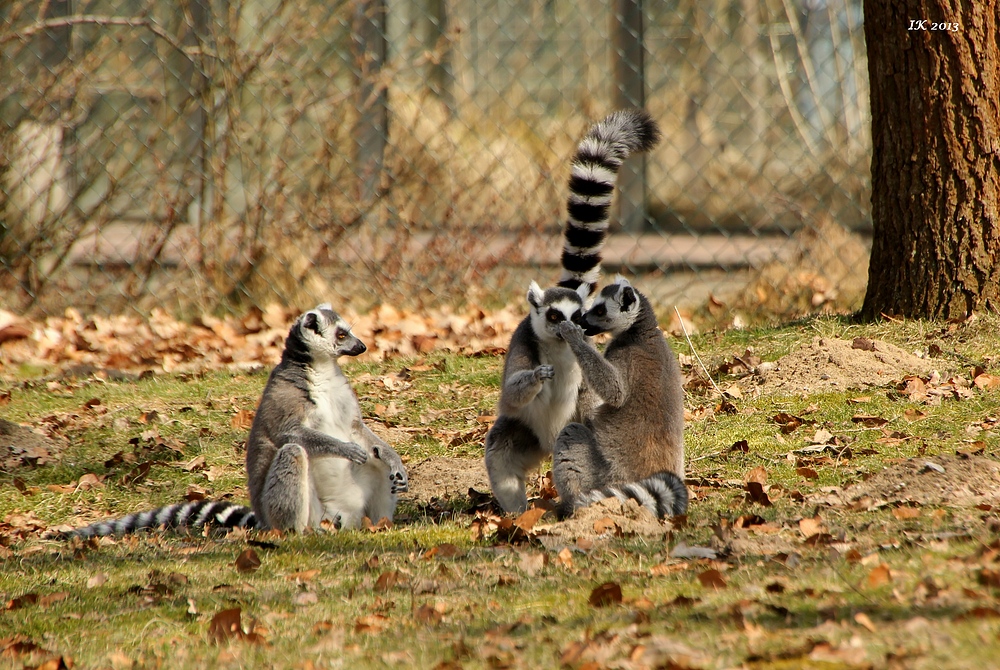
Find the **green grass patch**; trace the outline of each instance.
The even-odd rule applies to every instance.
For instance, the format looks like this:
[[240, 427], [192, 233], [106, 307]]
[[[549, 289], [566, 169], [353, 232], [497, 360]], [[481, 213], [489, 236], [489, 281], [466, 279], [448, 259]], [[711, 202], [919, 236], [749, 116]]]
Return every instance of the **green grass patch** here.
[[[540, 531], [517, 543], [475, 533], [476, 517], [462, 501], [405, 501], [393, 529], [281, 536], [267, 533], [194, 536], [148, 533], [118, 540], [83, 543], [41, 539], [44, 527], [82, 523], [182, 500], [189, 491], [246, 502], [243, 468], [246, 412], [254, 410], [267, 372], [164, 375], [128, 381], [26, 377], [0, 379], [11, 400], [0, 409], [3, 419], [36, 427], [54, 440], [44, 453], [8, 454], [0, 478], [0, 645], [0, 667], [29, 667], [62, 656], [80, 667], [375, 667], [968, 668], [1000, 654], [1000, 480], [989, 475], [996, 460], [1000, 390], [987, 388], [922, 400], [909, 398], [893, 385], [802, 394], [728, 397], [691, 385], [686, 441], [689, 482], [695, 497], [685, 524], [659, 536], [556, 542]], [[497, 403], [502, 357], [436, 353], [420, 358], [346, 364], [368, 422], [395, 435], [395, 446], [411, 463], [430, 456], [482, 459], [482, 437]], [[696, 335], [692, 343], [722, 389], [747, 379], [718, 374], [719, 366], [750, 349], [765, 361], [775, 361], [815, 337], [880, 340], [940, 358], [971, 382], [973, 366], [997, 374], [995, 334], [1000, 320], [987, 316], [963, 325], [914, 322], [859, 325], [838, 317], [815, 318], [773, 328]], [[220, 641], [212, 635], [217, 614], [239, 607], [243, 631]], [[618, 584], [623, 597], [599, 608], [589, 601], [596, 586]], [[753, 499], [745, 483], [763, 472], [768, 505]], [[256, 571], [240, 572], [236, 558], [249, 548], [261, 561]], [[801, 420], [793, 429], [774, 418], [783, 413]], [[925, 460], [946, 463], [945, 474], [924, 467]], [[674, 339], [676, 353], [691, 355], [684, 339]]]

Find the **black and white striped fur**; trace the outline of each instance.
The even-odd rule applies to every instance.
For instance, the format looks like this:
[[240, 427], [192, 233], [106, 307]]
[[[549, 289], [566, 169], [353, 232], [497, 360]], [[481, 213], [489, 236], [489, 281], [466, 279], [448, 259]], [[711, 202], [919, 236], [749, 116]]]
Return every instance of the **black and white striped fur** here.
[[557, 330], [561, 322], [576, 322], [580, 317], [600, 275], [601, 251], [606, 239], [616, 178], [623, 161], [633, 152], [649, 150], [660, 137], [657, 126], [645, 111], [629, 110], [616, 112], [594, 125], [580, 142], [572, 162], [561, 274], [558, 286], [544, 290], [532, 281], [526, 294], [530, 312], [513, 333], [505, 360], [497, 419], [485, 438], [485, 460], [493, 494], [506, 512], [518, 512], [526, 510], [525, 475], [551, 454], [556, 436], [569, 421], [580, 421], [590, 415], [593, 399], [583, 382], [580, 366]]
[[134, 513], [124, 517], [95, 523], [69, 532], [66, 536], [86, 539], [94, 536], [122, 535], [144, 529], [199, 529], [207, 525], [220, 528], [256, 528], [256, 517], [250, 508], [233, 503], [202, 500], [163, 507], [153, 510]]
[[65, 536], [86, 538], [160, 528], [196, 530], [206, 526], [255, 528], [303, 531], [328, 521], [338, 528], [358, 528], [366, 516], [375, 521], [393, 517], [397, 494], [408, 490], [407, 474], [398, 454], [364, 425], [356, 396], [336, 361], [339, 356], [357, 356], [367, 349], [327, 303], [302, 315], [290, 329], [280, 363], [273, 369], [259, 403], [247, 443], [246, 465], [251, 508], [227, 502], [202, 501], [172, 505], [94, 524], [68, 532]]
[[611, 206], [618, 173], [625, 159], [633, 153], [649, 151], [660, 140], [659, 127], [645, 110], [621, 110], [613, 113], [592, 127], [579, 144], [572, 162], [562, 260], [563, 271], [557, 286], [573, 289], [585, 284], [590, 295], [600, 278], [601, 252], [608, 233]]
[[[682, 379], [677, 361], [659, 328], [651, 303], [620, 275], [614, 283], [602, 289], [591, 307], [578, 322], [559, 323], [559, 331], [577, 359], [588, 387], [602, 402], [585, 421], [567, 424], [554, 443], [553, 480], [560, 497], [559, 515], [568, 517], [574, 510], [604, 497], [634, 498], [658, 516], [685, 514], [688, 498], [684, 483], [684, 416]], [[613, 336], [602, 355], [587, 337], [606, 331]]]
[[576, 508], [584, 507], [607, 498], [616, 498], [624, 502], [630, 499], [635, 500], [658, 518], [671, 517], [686, 513], [688, 502], [688, 491], [682, 480], [674, 472], [662, 471], [637, 482], [595, 489], [581, 495], [576, 502]]

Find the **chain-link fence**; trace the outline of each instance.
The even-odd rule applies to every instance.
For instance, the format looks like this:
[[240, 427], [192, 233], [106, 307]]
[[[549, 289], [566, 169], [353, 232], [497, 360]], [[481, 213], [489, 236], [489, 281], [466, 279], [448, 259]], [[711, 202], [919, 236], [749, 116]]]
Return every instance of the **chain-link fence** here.
[[620, 212], [606, 250], [605, 270], [628, 272], [663, 306], [776, 313], [857, 306], [867, 279], [870, 137], [860, 0], [543, 0], [298, 0], [11, 0], [0, 7], [0, 307], [43, 312], [166, 308], [181, 314], [274, 302], [303, 306], [326, 300], [362, 309], [375, 303], [507, 302], [533, 278], [547, 284], [556, 278], [569, 158], [588, 125], [617, 107], [644, 106], [660, 122], [665, 139], [649, 156], [631, 161], [621, 179]]

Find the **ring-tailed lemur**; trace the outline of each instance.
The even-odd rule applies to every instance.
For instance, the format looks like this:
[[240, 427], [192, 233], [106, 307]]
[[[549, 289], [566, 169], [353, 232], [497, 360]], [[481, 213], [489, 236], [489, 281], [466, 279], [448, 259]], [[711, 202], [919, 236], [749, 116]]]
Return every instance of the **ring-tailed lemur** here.
[[[579, 362], [587, 385], [603, 402], [585, 423], [571, 423], [562, 430], [554, 446], [553, 480], [560, 497], [559, 515], [568, 516], [577, 508], [607, 497], [633, 498], [660, 518], [686, 513], [688, 493], [683, 481], [684, 468], [682, 380], [677, 360], [663, 336], [649, 301], [620, 276], [601, 291], [579, 323], [560, 322], [559, 331]], [[585, 336], [609, 331], [613, 336], [602, 356]]]
[[526, 295], [531, 310], [512, 335], [505, 361], [497, 419], [485, 438], [485, 460], [492, 490], [502, 508], [509, 513], [526, 510], [525, 476], [551, 453], [556, 436], [570, 420], [581, 420], [589, 415], [592, 397], [585, 387], [581, 389], [582, 375], [576, 359], [558, 332], [560, 323], [578, 321], [599, 277], [602, 250], [610, 221], [609, 216], [617, 174], [624, 160], [632, 153], [650, 149], [660, 138], [658, 126], [644, 110], [626, 110], [613, 113], [592, 127], [580, 142], [572, 162], [560, 281], [557, 286], [544, 291], [532, 281]]
[[248, 437], [246, 463], [251, 509], [234, 503], [203, 501], [172, 505], [73, 530], [65, 535], [87, 537], [127, 533], [146, 528], [199, 528], [205, 525], [303, 531], [306, 527], [319, 528], [325, 519], [339, 528], [358, 528], [365, 516], [373, 520], [393, 517], [398, 493], [408, 490], [407, 473], [397, 452], [364, 425], [356, 395], [337, 362], [339, 356], [359, 356], [367, 347], [351, 333], [349, 326], [325, 303], [297, 318], [288, 335], [281, 360], [268, 379]]

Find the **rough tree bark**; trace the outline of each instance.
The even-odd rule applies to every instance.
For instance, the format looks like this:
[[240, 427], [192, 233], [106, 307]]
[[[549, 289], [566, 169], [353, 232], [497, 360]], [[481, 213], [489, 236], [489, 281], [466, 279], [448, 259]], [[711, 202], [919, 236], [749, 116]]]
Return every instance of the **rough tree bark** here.
[[873, 148], [872, 170], [873, 244], [867, 291], [860, 317], [871, 320], [884, 314], [928, 318], [962, 318], [977, 310], [1000, 310], [1000, 63], [1000, 4], [995, 0], [864, 0], [864, 24], [870, 74]]

